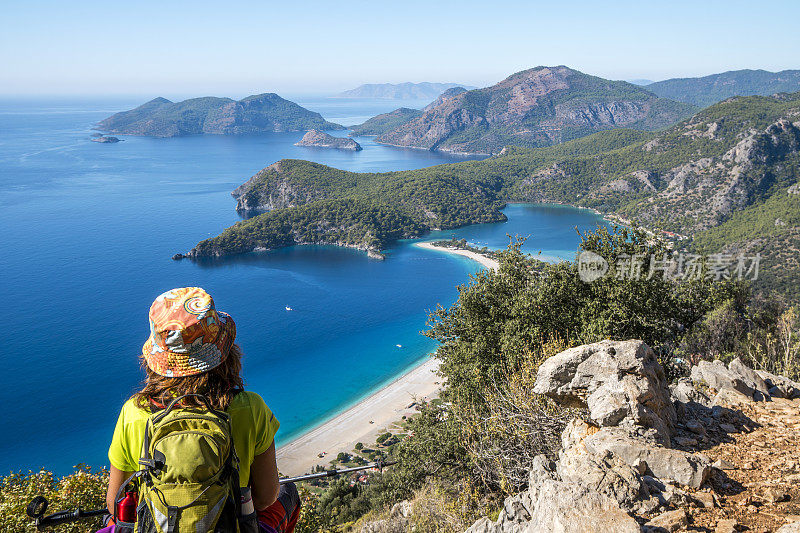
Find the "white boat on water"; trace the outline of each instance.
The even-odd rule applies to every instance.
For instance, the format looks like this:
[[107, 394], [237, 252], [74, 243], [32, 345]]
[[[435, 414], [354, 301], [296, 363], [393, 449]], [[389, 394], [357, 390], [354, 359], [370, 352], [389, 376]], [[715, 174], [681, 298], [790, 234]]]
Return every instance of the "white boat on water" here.
[[396, 344], [397, 349], [398, 348], [402, 348], [402, 345], [400, 344]]
[[286, 311], [293, 311], [293, 309], [289, 306], [285, 306]]

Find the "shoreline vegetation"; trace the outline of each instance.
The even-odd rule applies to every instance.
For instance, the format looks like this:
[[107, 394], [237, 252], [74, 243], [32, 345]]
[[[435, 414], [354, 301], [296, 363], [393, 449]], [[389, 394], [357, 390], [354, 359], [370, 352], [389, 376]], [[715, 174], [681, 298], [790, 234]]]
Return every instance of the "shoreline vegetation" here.
[[439, 362], [429, 355], [424, 361], [351, 407], [322, 422], [308, 431], [278, 448], [276, 454], [279, 470], [283, 475], [295, 476], [310, 472], [318, 465], [326, 466], [341, 453], [352, 453], [359, 442], [369, 445], [375, 442], [379, 435], [388, 431], [404, 417], [415, 415], [418, 402], [429, 401], [438, 397], [442, 379], [437, 374]]

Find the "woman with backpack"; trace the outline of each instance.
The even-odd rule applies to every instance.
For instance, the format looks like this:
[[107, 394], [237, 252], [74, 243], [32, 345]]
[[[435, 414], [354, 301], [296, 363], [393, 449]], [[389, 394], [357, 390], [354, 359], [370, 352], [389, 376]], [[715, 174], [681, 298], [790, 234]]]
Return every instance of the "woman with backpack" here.
[[274, 439], [279, 423], [258, 393], [243, 390], [240, 348], [235, 343], [236, 327], [230, 316], [215, 309], [213, 299], [201, 287], [176, 288], [159, 296], [149, 309], [150, 335], [143, 347], [142, 358], [146, 373], [145, 385], [122, 406], [109, 450], [110, 470], [107, 504], [118, 525], [101, 531], [132, 530], [131, 518], [117, 515], [120, 500], [135, 510], [136, 532], [163, 533], [178, 531], [254, 531], [281, 533], [293, 531], [299, 515], [300, 503], [296, 487], [292, 484], [279, 485]]

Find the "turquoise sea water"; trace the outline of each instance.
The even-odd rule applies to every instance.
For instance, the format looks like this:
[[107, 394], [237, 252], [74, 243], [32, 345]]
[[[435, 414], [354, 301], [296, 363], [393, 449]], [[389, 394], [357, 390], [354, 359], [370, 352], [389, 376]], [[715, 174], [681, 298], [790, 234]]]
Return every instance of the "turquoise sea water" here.
[[[174, 286], [203, 285], [215, 298], [218, 308], [233, 315], [245, 356], [244, 373], [248, 388], [260, 392], [282, 423], [277, 443], [283, 443], [409, 368], [434, 348], [433, 342], [418, 333], [425, 328], [426, 311], [455, 301], [456, 287], [479, 267], [468, 259], [415, 248], [405, 241], [390, 249], [386, 261], [372, 261], [359, 251], [323, 246], [296, 247], [213, 262], [172, 261], [170, 257], [238, 220], [230, 192], [262, 167], [284, 157], [303, 158], [354, 171], [378, 171], [416, 168], [465, 159], [441, 154], [379, 146], [367, 138], [357, 138], [365, 150], [355, 153], [292, 146], [303, 133], [270, 134], [240, 137], [203, 136], [169, 139], [127, 137], [119, 144], [90, 143], [91, 125], [111, 113], [142, 103], [138, 100], [66, 99], [0, 101], [0, 231], [3, 237], [0, 321], [5, 339], [0, 376], [0, 421], [5, 430], [0, 442], [0, 472], [45, 466], [64, 474], [76, 463], [104, 466], [107, 447], [120, 406], [142, 379], [137, 357], [148, 332], [147, 310], [154, 297]], [[563, 207], [514, 205], [507, 207], [508, 223], [467, 227], [426, 237], [464, 237], [477, 244], [501, 247], [508, 243], [507, 233], [528, 236], [527, 250], [571, 259], [578, 241], [573, 227], [593, 228], [599, 219], [590, 212]], [[397, 102], [308, 98], [299, 101], [334, 121], [349, 125], [397, 107]]]

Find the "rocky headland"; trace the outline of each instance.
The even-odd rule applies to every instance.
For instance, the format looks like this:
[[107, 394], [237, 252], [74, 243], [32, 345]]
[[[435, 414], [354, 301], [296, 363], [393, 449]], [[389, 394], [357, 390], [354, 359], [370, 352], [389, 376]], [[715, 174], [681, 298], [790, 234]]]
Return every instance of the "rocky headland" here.
[[344, 150], [357, 151], [363, 150], [360, 144], [352, 139], [336, 137], [316, 129], [312, 129], [306, 133], [300, 141], [294, 144], [298, 146], [332, 148]]

